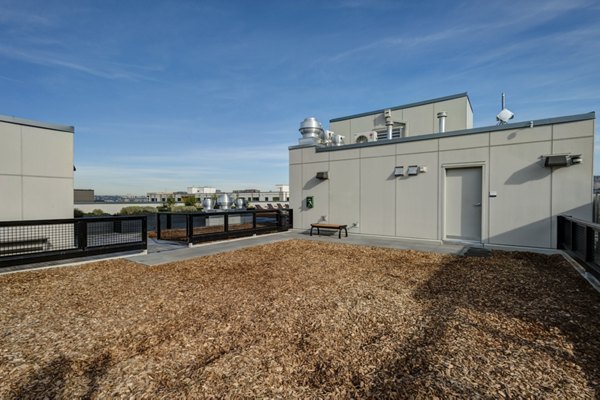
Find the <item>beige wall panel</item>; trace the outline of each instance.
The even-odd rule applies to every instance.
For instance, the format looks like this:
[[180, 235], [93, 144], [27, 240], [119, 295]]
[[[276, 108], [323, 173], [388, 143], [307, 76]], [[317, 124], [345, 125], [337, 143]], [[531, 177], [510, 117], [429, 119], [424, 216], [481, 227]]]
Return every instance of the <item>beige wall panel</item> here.
[[332, 122], [330, 123], [329, 130], [331, 130], [337, 134], [339, 134], [345, 136], [347, 140], [350, 140], [350, 132], [351, 134], [350, 127], [350, 120], [342, 120], [344, 121]]
[[465, 99], [466, 105], [467, 118], [466, 121], [466, 128], [469, 129], [473, 128], [473, 112], [471, 108], [467, 99]]
[[415, 176], [396, 177], [396, 236], [411, 238], [438, 240], [438, 180], [439, 168], [437, 168], [437, 153], [424, 153], [420, 154], [397, 156], [396, 165], [412, 165], [428, 165], [428, 171]]
[[503, 131], [498, 131], [490, 132], [490, 140], [492, 146], [497, 145], [513, 144], [529, 142], [544, 141], [551, 140], [551, 125], [543, 126], [531, 128], [527, 128], [511, 129]]
[[21, 131], [19, 125], [4, 123], [0, 123], [0, 174], [12, 174], [19, 175], [22, 173], [21, 168]]
[[435, 123], [434, 132], [439, 132], [439, 121], [437, 118], [437, 113], [444, 111], [447, 113], [446, 124], [446, 130], [447, 132], [467, 129], [467, 116], [466, 107], [469, 107], [465, 96], [460, 98], [454, 99], [433, 104], [434, 108], [433, 115], [436, 121]]
[[438, 139], [431, 139], [429, 140], [425, 140], [410, 142], [400, 143], [396, 145], [396, 154], [410, 154], [427, 152], [436, 151], [438, 150]]
[[437, 121], [433, 112], [433, 103], [421, 106], [404, 109], [403, 115], [406, 122], [408, 122], [408, 136], [412, 136], [435, 133]]
[[[590, 221], [592, 220], [592, 194], [593, 176], [592, 172], [593, 160], [593, 135], [586, 138], [582, 138], [553, 141], [553, 153], [561, 153], [582, 154], [583, 158], [583, 163], [566, 167], [556, 168], [552, 168], [552, 193], [553, 197], [552, 206], [552, 211], [553, 217], [562, 213]], [[582, 188], [589, 188], [589, 190], [582, 190]]]
[[359, 133], [371, 131], [375, 126], [377, 121], [381, 119], [380, 115], [384, 114], [374, 114], [367, 116], [356, 118], [350, 120], [350, 128], [352, 133]]
[[350, 227], [353, 222], [359, 222], [359, 198], [358, 194], [360, 190], [360, 161], [357, 159], [353, 160], [337, 161], [330, 163], [330, 174], [332, 178], [329, 180], [330, 190], [330, 196], [328, 222], [336, 224], [346, 224]]
[[471, 135], [442, 138], [439, 139], [439, 149], [441, 150], [462, 149], [478, 147], [485, 147], [489, 146], [489, 133], [484, 133], [478, 134]]
[[585, 121], [580, 121], [571, 123], [567, 123], [554, 125], [553, 130], [553, 140], [572, 138], [577, 137], [590, 136], [594, 136], [594, 120], [587, 120]]
[[[22, 219], [22, 176], [12, 176], [0, 175], [0, 221], [13, 221]], [[40, 201], [43, 202], [43, 198], [39, 195]]]
[[360, 172], [360, 224], [359, 233], [391, 236], [395, 236], [394, 215], [395, 191], [395, 178], [393, 174], [395, 165], [395, 156], [390, 156], [386, 157], [361, 159]]
[[333, 161], [343, 160], [350, 159], [355, 159], [359, 158], [360, 154], [360, 153], [359, 149], [346, 149], [348, 150], [344, 150], [334, 151], [330, 152], [330, 160]]
[[369, 147], [365, 147], [360, 149], [361, 158], [375, 157], [388, 156], [392, 156], [396, 154], [395, 152], [396, 148], [394, 144], [388, 144], [386, 145], [380, 145]]
[[551, 177], [549, 168], [544, 168], [539, 156], [551, 152], [550, 141], [495, 147], [491, 147], [490, 178], [489, 190], [497, 192], [497, 198], [489, 198], [489, 211], [490, 227], [489, 242], [493, 244], [500, 244], [520, 246], [553, 247], [551, 242], [552, 234], [552, 222], [550, 206], [551, 200]]
[[316, 153], [316, 147], [301, 148], [302, 153], [302, 157], [303, 163], [308, 163], [321, 162], [328, 161], [330, 152], [324, 152]]
[[[331, 173], [328, 180], [320, 180], [316, 178], [317, 172], [329, 171], [329, 162], [304, 164], [302, 171], [302, 198], [301, 198], [303, 214], [301, 228], [310, 228], [310, 223], [315, 223], [320, 221], [321, 217], [329, 215], [329, 189], [330, 179], [337, 179]], [[314, 208], [310, 209], [306, 208], [305, 201], [307, 196], [314, 196]]]
[[45, 129], [23, 126], [22, 128], [22, 148], [23, 174], [26, 175], [73, 178], [73, 134], [69, 132], [50, 131]]
[[23, 179], [23, 218], [27, 220], [36, 219], [57, 219], [72, 218], [74, 206], [73, 191], [73, 179], [66, 178], [27, 177], [26, 175]]
[[303, 165], [290, 165], [289, 170], [289, 175], [290, 195], [289, 206], [293, 211], [293, 220], [294, 228], [300, 228], [303, 226], [302, 221], [303, 212], [302, 211], [302, 189], [303, 185], [302, 174]]
[[459, 150], [451, 150], [440, 152], [439, 158], [440, 166], [445, 165], [459, 164], [466, 163], [483, 163], [487, 164], [489, 156], [489, 148], [478, 148]]
[[302, 162], [302, 149], [295, 149], [293, 150], [289, 150], [289, 163], [292, 164], [301, 164]]

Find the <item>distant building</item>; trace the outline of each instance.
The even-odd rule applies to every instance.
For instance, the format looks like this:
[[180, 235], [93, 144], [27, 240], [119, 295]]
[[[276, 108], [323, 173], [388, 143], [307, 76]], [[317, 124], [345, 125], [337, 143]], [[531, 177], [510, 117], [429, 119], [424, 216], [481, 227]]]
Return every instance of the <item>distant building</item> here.
[[174, 192], [149, 192], [146, 197], [149, 202], [163, 203], [167, 202], [169, 198], [172, 198], [178, 203], [184, 202], [186, 197], [195, 197], [199, 202], [206, 198], [210, 198], [220, 192], [215, 189], [213, 190], [215, 191], [206, 193], [197, 192], [192, 194], [192, 193], [180, 191]]
[[74, 128], [70, 126], [58, 125], [6, 116], [0, 116], [0, 205], [0, 221], [7, 221], [72, 218], [74, 201], [73, 180], [74, 176], [73, 153], [73, 138]]
[[[169, 198], [173, 198], [177, 203], [185, 201], [185, 197], [193, 195], [199, 203], [206, 198], [212, 198], [222, 193], [222, 191], [211, 187], [188, 187], [186, 192], [151, 192], [147, 193], [147, 201], [154, 203], [162, 203], [167, 202]], [[232, 190], [233, 198], [240, 198], [252, 202], [289, 202], [289, 186], [286, 184], [277, 184], [274, 191], [261, 191], [258, 189], [252, 189]]]
[[208, 187], [188, 187], [187, 189], [187, 193], [190, 194], [213, 194], [217, 193], [217, 189], [216, 188]]
[[94, 190], [92, 189], [74, 189], [74, 202], [77, 203], [85, 203], [94, 202], [95, 200]]
[[257, 189], [251, 189], [233, 190], [233, 194], [237, 197], [242, 198], [248, 201], [253, 202], [289, 202], [289, 185], [279, 184], [275, 186], [277, 190], [271, 191], [261, 191]]

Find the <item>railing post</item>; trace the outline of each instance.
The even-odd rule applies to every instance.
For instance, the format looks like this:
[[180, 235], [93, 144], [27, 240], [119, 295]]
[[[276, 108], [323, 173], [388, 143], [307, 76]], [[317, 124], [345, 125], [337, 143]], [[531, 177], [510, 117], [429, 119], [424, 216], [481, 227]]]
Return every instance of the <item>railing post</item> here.
[[255, 231], [257, 227], [256, 214], [257, 213], [255, 209], [253, 212], [252, 210], [252, 229]]
[[577, 224], [572, 220], [570, 220], [570, 228], [571, 238], [570, 249], [573, 251], [577, 251], [577, 228]]
[[161, 240], [161, 214], [159, 213], [157, 213], [156, 218], [157, 216], [156, 226], [156, 230], [157, 240]]
[[287, 211], [288, 215], [288, 219], [289, 229], [293, 229], [293, 211], [292, 209], [288, 209]]
[[172, 227], [172, 216], [170, 213], [166, 215], [167, 220], [166, 223], [166, 229], [171, 229]]
[[83, 220], [79, 220], [81, 221], [78, 221], [79, 225], [79, 248], [83, 251], [85, 251], [87, 247], [87, 221]]
[[564, 226], [565, 220], [563, 216], [559, 215], [558, 217], [557, 215], [557, 241], [556, 245], [557, 249], [559, 249], [564, 248], [563, 243], [564, 245]]
[[193, 229], [193, 219], [191, 214], [186, 214], [186, 231], [187, 241], [188, 243], [192, 243]]
[[594, 259], [594, 250], [595, 234], [594, 229], [586, 225], [585, 230], [585, 261], [593, 261]]
[[142, 239], [144, 246], [145, 249], [147, 249], [147, 230], [148, 232], [147, 225], [147, 215], [143, 215], [145, 216], [142, 216]]
[[228, 215], [226, 212], [224, 215], [224, 232], [226, 232], [226, 234], [229, 230], [229, 226]]

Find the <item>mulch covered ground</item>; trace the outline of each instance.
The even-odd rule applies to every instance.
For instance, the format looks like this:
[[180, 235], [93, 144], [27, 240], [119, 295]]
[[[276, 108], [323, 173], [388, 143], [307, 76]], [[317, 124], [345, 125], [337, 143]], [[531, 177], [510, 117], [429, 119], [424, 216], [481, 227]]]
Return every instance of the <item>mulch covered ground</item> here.
[[196, 398], [213, 397], [346, 398], [350, 397], [449, 398], [592, 398], [600, 396], [600, 296], [561, 257], [522, 253], [494, 252], [491, 258], [474, 258], [294, 240], [155, 267], [146, 267], [122, 260], [0, 276], [0, 398]]

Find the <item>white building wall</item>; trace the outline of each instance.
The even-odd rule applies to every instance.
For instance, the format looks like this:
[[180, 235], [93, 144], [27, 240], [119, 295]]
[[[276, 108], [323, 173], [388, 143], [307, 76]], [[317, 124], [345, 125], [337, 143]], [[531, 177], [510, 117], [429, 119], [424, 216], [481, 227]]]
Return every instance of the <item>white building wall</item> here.
[[[290, 149], [290, 177], [291, 195], [290, 206], [294, 211], [294, 228], [308, 229], [312, 223], [321, 221], [325, 215], [330, 223], [357, 224], [351, 231], [366, 234], [439, 241], [445, 239], [444, 192], [445, 172], [447, 168], [478, 166], [482, 167], [482, 243], [553, 248], [556, 243], [556, 216], [563, 213], [591, 221], [594, 120], [588, 116], [571, 122], [559, 122], [532, 127], [495, 127], [486, 132], [431, 137], [420, 140], [338, 148], [317, 152], [315, 147], [298, 147]], [[583, 164], [551, 169], [543, 166], [543, 155], [560, 153], [583, 154]], [[418, 165], [427, 167], [427, 172], [414, 176], [394, 177], [394, 166]], [[321, 181], [316, 179], [316, 172], [329, 171], [329, 180]], [[305, 203], [306, 196], [314, 196], [315, 208], [307, 209]], [[489, 197], [489, 191], [497, 192], [497, 197]]]
[[73, 218], [73, 128], [57, 126], [9, 117], [0, 117], [0, 205], [0, 220], [5, 221], [43, 219]]

